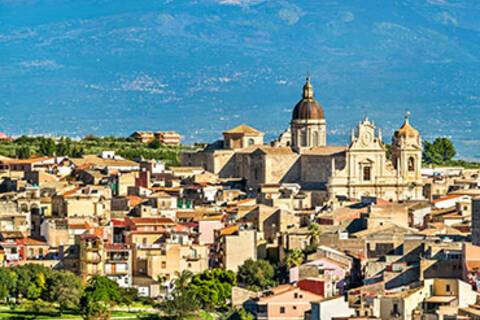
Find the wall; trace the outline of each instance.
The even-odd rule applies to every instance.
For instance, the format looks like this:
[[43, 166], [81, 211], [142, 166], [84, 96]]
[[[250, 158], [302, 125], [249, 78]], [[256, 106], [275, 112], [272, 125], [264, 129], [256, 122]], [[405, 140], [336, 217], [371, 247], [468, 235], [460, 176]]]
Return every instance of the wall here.
[[348, 303], [343, 296], [341, 296], [317, 302], [312, 302], [311, 315], [311, 320], [330, 320], [337, 317], [347, 317], [355, 315], [355, 310], [349, 307]]
[[256, 248], [257, 243], [256, 238], [256, 230], [244, 230], [240, 231], [238, 235], [227, 236], [225, 237], [224, 266], [226, 270], [231, 270], [237, 272], [239, 266], [243, 264], [247, 260], [250, 258], [256, 260], [257, 257]]

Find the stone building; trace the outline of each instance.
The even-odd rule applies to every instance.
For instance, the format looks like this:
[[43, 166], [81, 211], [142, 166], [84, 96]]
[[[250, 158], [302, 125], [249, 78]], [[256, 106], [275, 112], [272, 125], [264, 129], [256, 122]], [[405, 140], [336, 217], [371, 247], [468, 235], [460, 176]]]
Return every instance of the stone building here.
[[395, 133], [392, 140], [392, 159], [387, 158], [387, 149], [383, 142], [381, 131], [366, 117], [352, 132], [351, 143], [347, 146], [337, 146], [327, 145], [327, 137], [325, 113], [323, 108], [314, 97], [313, 86], [307, 77], [301, 100], [294, 107], [290, 128], [280, 135], [279, 139], [269, 145], [263, 144], [263, 133], [246, 125], [241, 125], [224, 133], [224, 141], [217, 141], [200, 150], [183, 153], [181, 157], [182, 164], [186, 166], [199, 166], [224, 178], [243, 178], [249, 191], [256, 193], [263, 184], [297, 183], [303, 190], [311, 194], [313, 204], [318, 205], [329, 200], [333, 202], [338, 199], [359, 199], [363, 196], [375, 196], [394, 201], [412, 199], [422, 199], [421, 156], [421, 137], [418, 131], [412, 127], [407, 116], [403, 124]]

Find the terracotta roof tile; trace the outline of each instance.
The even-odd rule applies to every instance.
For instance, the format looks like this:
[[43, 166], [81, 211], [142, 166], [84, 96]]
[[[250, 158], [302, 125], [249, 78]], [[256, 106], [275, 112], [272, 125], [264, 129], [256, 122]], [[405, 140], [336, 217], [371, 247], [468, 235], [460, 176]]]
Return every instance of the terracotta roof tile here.
[[259, 136], [264, 134], [260, 131], [245, 124], [242, 124], [238, 126], [229, 130], [225, 131], [224, 134], [239, 134], [252, 135]]

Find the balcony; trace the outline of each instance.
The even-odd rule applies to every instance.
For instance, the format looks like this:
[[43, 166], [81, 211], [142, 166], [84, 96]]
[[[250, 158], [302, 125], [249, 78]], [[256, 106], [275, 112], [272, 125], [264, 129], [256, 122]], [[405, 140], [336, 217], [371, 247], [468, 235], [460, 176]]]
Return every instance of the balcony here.
[[8, 254], [5, 254], [6, 260], [9, 261], [16, 261], [20, 259], [20, 257], [18, 253], [12, 253]]
[[106, 260], [109, 262], [128, 262], [129, 258], [129, 255], [127, 254], [108, 254]]
[[105, 273], [108, 275], [125, 275], [129, 274], [129, 268], [128, 264], [127, 264], [121, 263], [123, 264], [106, 264], [105, 267]]
[[184, 256], [183, 258], [188, 261], [198, 261], [203, 258], [199, 255], [186, 255], [188, 256]]
[[162, 248], [162, 244], [137, 244], [137, 248], [140, 249], [160, 249]]

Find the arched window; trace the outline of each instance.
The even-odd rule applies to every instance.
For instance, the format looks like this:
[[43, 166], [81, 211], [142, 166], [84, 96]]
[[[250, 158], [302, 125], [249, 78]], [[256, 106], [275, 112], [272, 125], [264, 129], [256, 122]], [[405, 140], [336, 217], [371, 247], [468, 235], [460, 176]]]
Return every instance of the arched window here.
[[29, 211], [29, 209], [27, 204], [21, 204], [21, 212], [24, 213], [30, 212]]
[[253, 138], [249, 138], [247, 142], [248, 146], [250, 146], [255, 144], [255, 142]]
[[300, 133], [300, 145], [303, 147], [307, 146], [307, 136], [305, 131], [303, 129]]
[[414, 172], [415, 170], [415, 161], [414, 157], [409, 157], [408, 162], [408, 171], [410, 172]]
[[319, 144], [319, 135], [317, 131], [316, 130], [313, 134], [313, 144], [314, 146], [318, 146]]

